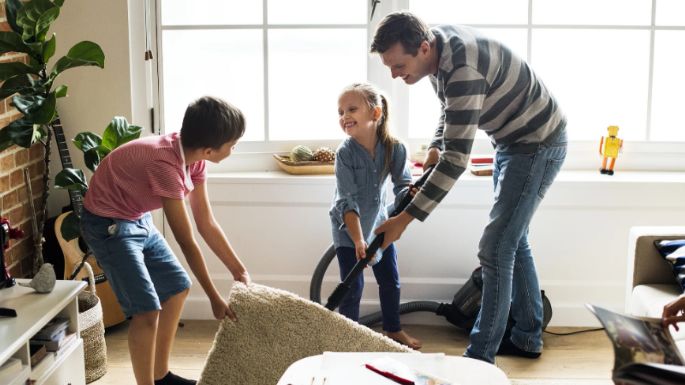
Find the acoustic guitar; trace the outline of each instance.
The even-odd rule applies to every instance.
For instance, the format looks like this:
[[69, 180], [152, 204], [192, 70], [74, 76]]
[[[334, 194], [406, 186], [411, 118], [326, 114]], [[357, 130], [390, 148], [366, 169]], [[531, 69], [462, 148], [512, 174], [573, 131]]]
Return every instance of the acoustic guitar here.
[[[84, 260], [89, 263], [92, 268], [95, 277], [96, 293], [100, 300], [103, 311], [103, 322], [105, 327], [113, 326], [124, 321], [126, 317], [123, 313], [114, 293], [102, 270], [96, 261], [92, 253], [88, 251], [84, 252], [78, 238], [68, 241], [62, 237], [61, 228], [63, 221], [71, 212], [64, 212], [56, 219], [54, 227], [57, 240], [64, 255], [64, 277], [69, 279], [77, 268], [81, 267]], [[73, 168], [62, 126], [59, 117], [53, 124], [55, 139], [63, 168]], [[76, 213], [80, 213], [83, 207], [83, 197], [79, 191], [68, 190], [72, 206]], [[85, 269], [80, 269], [73, 279], [89, 280], [88, 273]]]

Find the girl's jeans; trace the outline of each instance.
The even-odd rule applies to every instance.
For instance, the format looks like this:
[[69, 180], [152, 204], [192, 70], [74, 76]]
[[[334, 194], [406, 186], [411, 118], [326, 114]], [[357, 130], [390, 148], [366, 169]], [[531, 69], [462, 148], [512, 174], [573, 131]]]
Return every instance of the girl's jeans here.
[[480, 240], [478, 256], [482, 267], [483, 287], [481, 309], [470, 335], [470, 344], [466, 350], [465, 356], [494, 363], [496, 353], [504, 335], [510, 310], [515, 322], [511, 331], [511, 342], [522, 350], [539, 353], [542, 349], [543, 307], [536, 270], [528, 239], [528, 229], [533, 215], [559, 171], [565, 158], [567, 145], [565, 129], [561, 128], [553, 137], [540, 144], [515, 146], [497, 150], [493, 172], [494, 190], [494, 204], [490, 212], [489, 221]]
[[[396, 332], [401, 330], [399, 310], [400, 294], [400, 286], [396, 251], [394, 244], [390, 244], [383, 252], [381, 260], [372, 267], [379, 289], [379, 296], [382, 314], [383, 330], [387, 332]], [[343, 315], [355, 321], [359, 320], [359, 310], [364, 284], [364, 278], [362, 272], [353, 283], [350, 290], [340, 305], [339, 312]], [[352, 269], [357, 261], [354, 248], [346, 247], [338, 247], [336, 251], [339, 263], [341, 280], [343, 280]]]

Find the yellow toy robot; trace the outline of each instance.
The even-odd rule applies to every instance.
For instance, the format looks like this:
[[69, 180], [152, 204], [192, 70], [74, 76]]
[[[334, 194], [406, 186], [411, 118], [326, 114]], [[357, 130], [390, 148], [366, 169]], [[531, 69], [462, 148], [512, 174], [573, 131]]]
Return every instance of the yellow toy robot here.
[[[623, 140], [619, 139], [617, 135], [619, 128], [618, 126], [610, 126], [606, 129], [608, 130], [608, 135], [605, 142], [605, 136], [600, 139], [599, 151], [603, 158], [600, 173], [603, 174], [613, 175], [615, 162], [619, 152], [622, 148]], [[611, 158], [610, 163], [607, 169], [607, 158]]]

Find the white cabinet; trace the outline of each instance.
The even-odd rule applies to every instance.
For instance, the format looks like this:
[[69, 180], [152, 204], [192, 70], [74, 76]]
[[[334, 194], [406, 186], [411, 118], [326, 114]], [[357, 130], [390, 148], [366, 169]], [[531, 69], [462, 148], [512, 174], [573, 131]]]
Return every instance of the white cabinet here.
[[[53, 357], [47, 357], [35, 366], [30, 368], [30, 379], [35, 381], [34, 385], [85, 385], [85, 378], [83, 342], [78, 335], [80, 331], [78, 323], [78, 310], [77, 295], [85, 286], [84, 282], [58, 280], [52, 293], [40, 294], [29, 288], [17, 285], [11, 288], [0, 290], [0, 306], [15, 309], [18, 317], [10, 318], [0, 317], [0, 366], [10, 358], [18, 358], [25, 367], [30, 366], [30, 359], [29, 340], [44, 326], [51, 320], [56, 317], [69, 319], [68, 333], [77, 333], [76, 339], [56, 353], [47, 353]], [[18, 282], [28, 282], [28, 280], [17, 279]]]

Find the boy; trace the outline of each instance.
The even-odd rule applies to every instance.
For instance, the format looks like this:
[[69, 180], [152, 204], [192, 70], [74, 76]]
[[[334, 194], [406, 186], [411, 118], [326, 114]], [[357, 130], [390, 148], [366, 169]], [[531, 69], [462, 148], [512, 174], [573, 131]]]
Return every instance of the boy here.
[[226, 317], [236, 321], [235, 315], [212, 283], [201, 251], [194, 237], [183, 199], [188, 196], [195, 223], [199, 233], [232, 274], [235, 280], [250, 284], [249, 274], [214, 218], [207, 195], [205, 161], [219, 162], [228, 157], [245, 130], [245, 120], [239, 109], [219, 99], [204, 96], [190, 104], [185, 113], [180, 133], [142, 138], [122, 145], [104, 158], [92, 177], [81, 218], [81, 230], [84, 238], [106, 275], [126, 316], [130, 318], [128, 341], [133, 370], [138, 385], [196, 384], [170, 372], [168, 368], [169, 355], [182, 309], [191, 283], [189, 277], [152, 221], [150, 211], [162, 208], [174, 235], [193, 273], [209, 298], [214, 316], [220, 320]]

